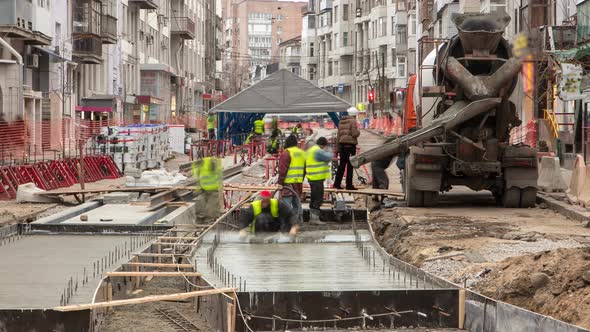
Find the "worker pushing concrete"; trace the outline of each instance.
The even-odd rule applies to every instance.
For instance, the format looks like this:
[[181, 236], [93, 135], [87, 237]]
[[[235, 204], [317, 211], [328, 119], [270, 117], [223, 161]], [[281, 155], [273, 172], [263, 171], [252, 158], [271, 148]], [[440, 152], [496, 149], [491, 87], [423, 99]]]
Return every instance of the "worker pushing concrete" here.
[[324, 136], [317, 139], [316, 144], [309, 148], [306, 153], [306, 162], [305, 168], [306, 176], [310, 185], [311, 194], [310, 207], [310, 224], [319, 225], [324, 225], [325, 223], [320, 220], [320, 208], [323, 202], [324, 192], [324, 182], [331, 177], [330, 167], [329, 163], [333, 157], [333, 153], [329, 147], [327, 139]]
[[192, 163], [192, 175], [196, 182], [196, 186], [195, 191], [196, 195], [195, 212], [196, 217], [195, 224], [212, 222], [220, 215], [220, 194], [222, 187], [222, 181], [223, 165], [220, 159], [213, 157], [207, 157]]
[[240, 215], [240, 237], [243, 238], [250, 234], [254, 235], [258, 232], [289, 232], [290, 237], [295, 237], [298, 231], [297, 214], [289, 205], [282, 201], [272, 198], [271, 191], [261, 191], [259, 195], [259, 199], [252, 202], [250, 206], [241, 210]]
[[298, 140], [294, 135], [290, 135], [285, 141], [285, 151], [279, 156], [278, 184], [283, 187], [281, 194], [282, 197], [285, 202], [294, 209], [297, 214], [301, 214], [301, 199], [303, 191], [303, 182], [305, 174], [305, 152], [297, 146]]

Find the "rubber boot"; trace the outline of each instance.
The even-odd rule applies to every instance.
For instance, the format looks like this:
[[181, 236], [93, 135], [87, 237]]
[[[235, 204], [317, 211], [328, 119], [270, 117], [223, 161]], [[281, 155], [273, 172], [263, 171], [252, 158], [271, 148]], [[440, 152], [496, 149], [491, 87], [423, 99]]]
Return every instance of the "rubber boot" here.
[[319, 210], [311, 209], [310, 211], [310, 215], [309, 224], [314, 225], [321, 226], [326, 225], [326, 223], [321, 221], [320, 218], [320, 212]]

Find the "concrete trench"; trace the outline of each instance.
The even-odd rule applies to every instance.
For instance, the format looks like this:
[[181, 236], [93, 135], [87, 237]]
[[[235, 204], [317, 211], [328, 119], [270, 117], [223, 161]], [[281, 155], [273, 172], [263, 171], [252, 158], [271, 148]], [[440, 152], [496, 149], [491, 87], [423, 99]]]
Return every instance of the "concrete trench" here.
[[[376, 242], [369, 222], [370, 214], [362, 209], [354, 212], [355, 217], [341, 223], [331, 222], [329, 227], [320, 227], [299, 233], [296, 243], [277, 235], [263, 235], [249, 239], [247, 243], [239, 239], [235, 229], [240, 211], [230, 214], [205, 233], [204, 226], [192, 233], [200, 240], [177, 245], [165, 246], [156, 243], [159, 236], [186, 236], [187, 231], [172, 231], [171, 226], [189, 223], [193, 215], [191, 209], [181, 204], [154, 211], [150, 214], [138, 213], [138, 219], [151, 222], [118, 222], [116, 213], [111, 212], [112, 220], [85, 224], [76, 220], [81, 212], [93, 215], [92, 209], [72, 211], [22, 227], [15, 236], [13, 229], [0, 232], [0, 270], [11, 272], [0, 275], [0, 325], [11, 331], [40, 331], [50, 329], [70, 331], [100, 331], [101, 322], [108, 313], [105, 309], [59, 312], [51, 309], [63, 303], [62, 294], [71, 292], [67, 304], [96, 302], [124, 298], [147, 281], [142, 278], [120, 277], [104, 277], [104, 271], [132, 271], [125, 262], [171, 262], [159, 257], [134, 257], [134, 253], [183, 253], [183, 263], [191, 263], [203, 276], [187, 279], [186, 291], [195, 290], [188, 282], [203, 287], [236, 287], [236, 300], [226, 295], [201, 296], [194, 301], [195, 311], [217, 331], [227, 331], [230, 318], [228, 308], [236, 310], [235, 331], [270, 331], [314, 329], [331, 330], [355, 328], [366, 329], [391, 329], [410, 327], [447, 329], [460, 328], [470, 331], [508, 331], [525, 330], [582, 332], [586, 330], [501, 302], [489, 299], [431, 275], [389, 255]], [[324, 210], [324, 217], [334, 217], [329, 210]], [[154, 271], [148, 266], [136, 270]], [[167, 223], [157, 225], [163, 218]], [[117, 206], [117, 212], [126, 206]]]

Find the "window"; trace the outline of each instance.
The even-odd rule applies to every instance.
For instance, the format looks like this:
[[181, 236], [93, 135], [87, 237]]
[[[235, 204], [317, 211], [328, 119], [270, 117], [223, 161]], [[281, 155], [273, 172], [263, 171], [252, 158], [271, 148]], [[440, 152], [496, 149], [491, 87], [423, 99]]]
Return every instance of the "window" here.
[[282, 32], [282, 27], [280, 26], [278, 26], [277, 30], [277, 34], [281, 34]]
[[506, 13], [506, 0], [490, 0], [490, 12], [493, 13], [497, 13], [495, 12], [502, 13]]
[[416, 15], [414, 14], [410, 14], [412, 15], [409, 15], [409, 35], [414, 36], [416, 35]]
[[314, 29], [315, 27], [315, 16], [311, 15], [309, 15], [305, 17], [307, 17], [308, 25], [308, 29]]
[[396, 34], [397, 42], [400, 43], [406, 43], [407, 39], [407, 29], [406, 25], [397, 25], [396, 29], [397, 31], [397, 36]]
[[342, 45], [343, 47], [347, 47], [348, 45], [348, 32], [343, 32], [342, 35], [343, 36], [342, 41]]
[[338, 22], [338, 6], [334, 6], [334, 8], [333, 19], [334, 23]]
[[349, 6], [348, 4], [344, 4], [342, 8], [342, 20], [344, 21], [348, 21], [349, 13]]
[[379, 19], [379, 26], [380, 30], [379, 33], [379, 37], [384, 37], [386, 34], [387, 30], [386, 21], [386, 17], [382, 17], [380, 18]]
[[277, 45], [280, 45], [278, 44], [282, 43], [282, 41], [279, 37], [277, 40]]
[[392, 16], [391, 19], [391, 34], [392, 36], [395, 35], [395, 16]]
[[397, 0], [396, 3], [396, 11], [405, 11], [405, 0]]
[[278, 14], [277, 17], [277, 21], [282, 21], [282, 15]]
[[404, 78], [406, 77], [406, 57], [404, 56], [398, 56], [397, 59], [397, 77]]
[[395, 48], [392, 48], [391, 51], [391, 57], [392, 61], [391, 62], [391, 66], [395, 68], [396, 64], [396, 52]]
[[330, 60], [330, 62], [328, 62], [328, 76], [332, 76], [333, 74], [333, 64]]

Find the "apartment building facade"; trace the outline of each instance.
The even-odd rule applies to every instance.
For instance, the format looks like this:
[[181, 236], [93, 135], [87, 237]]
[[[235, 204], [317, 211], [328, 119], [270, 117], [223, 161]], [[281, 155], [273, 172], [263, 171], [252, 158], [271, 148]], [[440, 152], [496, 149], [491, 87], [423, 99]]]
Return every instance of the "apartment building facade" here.
[[368, 106], [368, 94], [371, 89], [376, 93], [374, 108], [391, 109], [390, 96], [398, 90], [405, 90], [408, 76], [415, 72], [416, 32], [415, 1], [380, 0], [376, 1], [324, 0], [310, 0], [303, 14], [302, 29], [302, 49], [301, 66], [302, 76], [321, 87], [354, 104], [362, 103]]
[[30, 120], [59, 120], [76, 117], [90, 120], [111, 119], [126, 121], [168, 121], [175, 117], [205, 111], [213, 104], [207, 97], [215, 92], [216, 33], [218, 24], [215, 0], [0, 0], [0, 29], [4, 44], [0, 55], [4, 61], [0, 61], [0, 112], [3, 121]]
[[279, 45], [279, 55], [280, 53], [279, 69], [286, 69], [299, 76], [301, 76], [301, 36], [297, 36], [297, 37], [284, 41]]
[[254, 82], [253, 78], [262, 79], [264, 75], [255, 75], [266, 70], [267, 65], [280, 63], [279, 46], [282, 42], [301, 35], [301, 12], [306, 3], [289, 1], [263, 0], [228, 0], [223, 2], [223, 19], [225, 26], [225, 41], [224, 70], [225, 78], [228, 83], [229, 94], [235, 94], [250, 84]]

